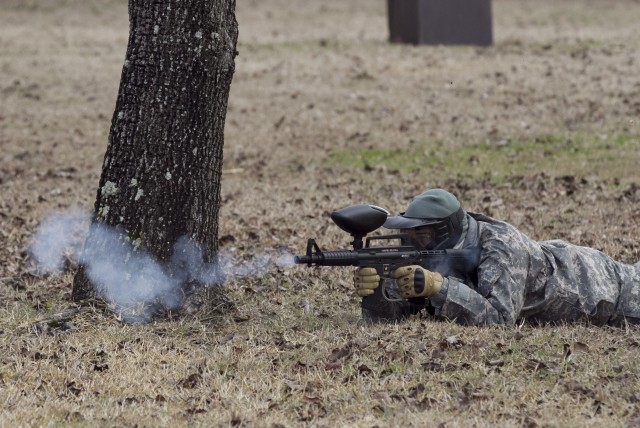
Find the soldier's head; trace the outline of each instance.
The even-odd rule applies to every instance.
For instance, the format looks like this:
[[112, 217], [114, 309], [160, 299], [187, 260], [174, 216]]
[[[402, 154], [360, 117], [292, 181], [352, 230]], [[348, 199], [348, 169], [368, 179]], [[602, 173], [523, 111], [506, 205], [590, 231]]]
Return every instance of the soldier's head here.
[[455, 246], [462, 234], [465, 213], [456, 197], [443, 189], [430, 189], [412, 199], [405, 212], [397, 216], [389, 216], [384, 224], [384, 228], [399, 229], [403, 232], [408, 234], [412, 244], [428, 249], [447, 249]]

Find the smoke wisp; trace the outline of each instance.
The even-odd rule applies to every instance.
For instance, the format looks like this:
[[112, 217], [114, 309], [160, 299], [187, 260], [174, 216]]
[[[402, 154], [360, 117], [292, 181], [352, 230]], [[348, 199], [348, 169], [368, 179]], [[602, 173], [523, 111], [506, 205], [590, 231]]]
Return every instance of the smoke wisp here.
[[177, 309], [182, 302], [183, 292], [181, 287], [192, 281], [209, 286], [221, 286], [229, 278], [253, 277], [266, 274], [275, 266], [283, 268], [294, 266], [293, 256], [285, 252], [263, 251], [247, 260], [238, 260], [231, 251], [219, 251], [217, 264], [204, 262], [202, 249], [197, 243], [185, 237], [181, 238], [174, 244], [172, 258], [166, 263], [161, 263], [145, 252], [136, 249], [123, 234], [112, 227], [96, 223], [90, 224], [89, 215], [78, 210], [72, 210], [54, 214], [41, 223], [28, 250], [36, 265], [35, 274], [57, 274], [64, 270], [69, 259], [85, 266], [86, 275], [101, 295], [118, 309], [135, 309], [136, 321], [143, 321], [149, 318], [159, 306], [168, 309]]
[[77, 260], [84, 241], [89, 223], [89, 217], [87, 213], [75, 208], [62, 213], [54, 213], [41, 223], [33, 240], [28, 249], [28, 253], [36, 262], [35, 275], [60, 273], [65, 269], [69, 261]]

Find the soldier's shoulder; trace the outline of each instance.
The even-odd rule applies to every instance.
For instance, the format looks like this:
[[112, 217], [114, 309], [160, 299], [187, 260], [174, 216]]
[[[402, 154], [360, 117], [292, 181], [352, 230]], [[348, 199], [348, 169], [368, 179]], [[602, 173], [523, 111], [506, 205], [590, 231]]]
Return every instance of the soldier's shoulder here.
[[512, 225], [504, 221], [499, 220], [480, 213], [468, 212], [468, 214], [478, 222], [479, 227], [483, 228], [487, 228], [488, 225], [490, 230], [495, 228], [505, 230], [512, 230], [517, 231], [517, 229]]
[[469, 212], [469, 215], [477, 221], [478, 225], [479, 233], [482, 242], [486, 244], [487, 241], [494, 241], [494, 240], [512, 243], [513, 240], [529, 242], [529, 238], [520, 231], [514, 226], [509, 223], [482, 214]]

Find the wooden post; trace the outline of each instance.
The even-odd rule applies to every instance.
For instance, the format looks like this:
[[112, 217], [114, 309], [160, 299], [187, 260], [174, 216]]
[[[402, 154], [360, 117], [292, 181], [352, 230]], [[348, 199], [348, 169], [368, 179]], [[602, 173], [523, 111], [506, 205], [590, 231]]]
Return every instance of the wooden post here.
[[465, 45], [479, 45], [484, 46], [491, 45], [493, 41], [491, 0], [388, 0], [388, 13], [390, 36], [390, 41], [394, 43]]

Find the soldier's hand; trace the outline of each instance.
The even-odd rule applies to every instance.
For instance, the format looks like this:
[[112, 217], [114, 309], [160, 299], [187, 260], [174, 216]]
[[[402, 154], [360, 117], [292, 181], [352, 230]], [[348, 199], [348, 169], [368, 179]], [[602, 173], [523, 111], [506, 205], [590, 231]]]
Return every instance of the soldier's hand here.
[[439, 273], [435, 273], [416, 265], [400, 267], [391, 273], [391, 277], [395, 279], [401, 294], [402, 298], [406, 299], [416, 297], [428, 297], [437, 294], [442, 285], [443, 278]]
[[378, 286], [380, 281], [380, 277], [377, 273], [375, 268], [367, 267], [362, 267], [355, 270], [354, 275], [354, 283], [357, 293], [360, 297], [364, 297], [372, 295], [374, 291]]

